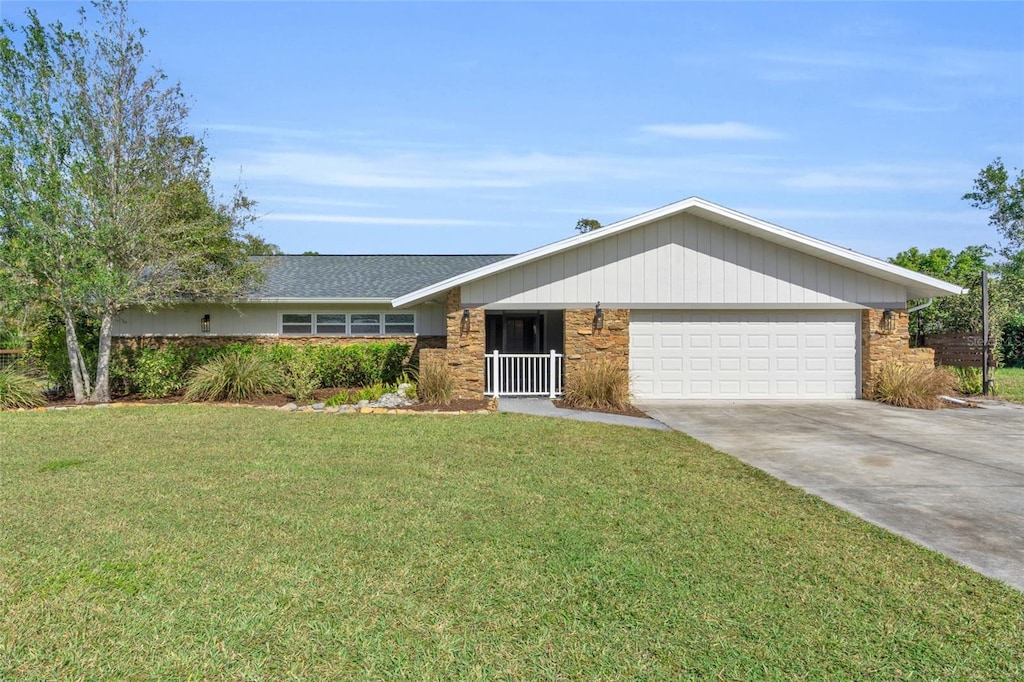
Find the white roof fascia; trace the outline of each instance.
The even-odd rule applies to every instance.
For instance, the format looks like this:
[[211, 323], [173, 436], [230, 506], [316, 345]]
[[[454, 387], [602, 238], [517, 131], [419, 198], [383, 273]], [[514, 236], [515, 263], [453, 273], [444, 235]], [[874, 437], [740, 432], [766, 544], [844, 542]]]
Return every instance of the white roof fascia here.
[[906, 285], [913, 291], [922, 290], [921, 296], [939, 296], [966, 293], [965, 289], [953, 284], [763, 221], [697, 197], [691, 197], [582, 234], [573, 236], [461, 274], [393, 299], [392, 304], [397, 308], [420, 302], [454, 287], [475, 280], [594, 241], [609, 237], [669, 216], [695, 209], [694, 213], [737, 230], [807, 253], [861, 272]]

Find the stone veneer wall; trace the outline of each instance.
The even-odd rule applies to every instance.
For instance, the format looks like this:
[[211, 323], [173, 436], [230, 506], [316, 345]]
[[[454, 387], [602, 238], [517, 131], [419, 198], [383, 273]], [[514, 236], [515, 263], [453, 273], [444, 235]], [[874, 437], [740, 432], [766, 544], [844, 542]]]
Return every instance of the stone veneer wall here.
[[629, 354], [629, 329], [630, 311], [626, 309], [603, 309], [604, 329], [594, 330], [593, 323], [595, 311], [592, 307], [584, 309], [569, 309], [564, 311], [564, 345], [566, 382], [570, 382], [574, 373], [587, 364], [603, 359], [619, 360], [628, 372]]
[[485, 359], [485, 310], [481, 308], [469, 308], [470, 316], [467, 326], [463, 327], [463, 308], [461, 304], [461, 288], [454, 288], [447, 293], [445, 307], [447, 326], [447, 344], [445, 353], [431, 352], [421, 358], [442, 358], [453, 372], [455, 379], [455, 387], [453, 397], [457, 399], [480, 399], [484, 397], [485, 387], [484, 363]]
[[879, 367], [887, 362], [895, 362], [906, 365], [919, 365], [934, 366], [934, 351], [929, 348], [910, 348], [909, 315], [906, 310], [893, 310], [894, 326], [891, 332], [882, 329], [884, 310], [868, 309], [861, 312], [861, 320], [862, 398], [871, 399], [872, 385]]
[[230, 343], [253, 343], [263, 346], [282, 344], [301, 346], [334, 345], [346, 346], [360, 343], [397, 341], [408, 344], [412, 349], [410, 358], [413, 362], [417, 361], [423, 349], [445, 348], [446, 339], [442, 336], [314, 336], [290, 335], [228, 336], [212, 335], [112, 337], [113, 349], [124, 348], [162, 348], [172, 344], [205, 347], [226, 345]]

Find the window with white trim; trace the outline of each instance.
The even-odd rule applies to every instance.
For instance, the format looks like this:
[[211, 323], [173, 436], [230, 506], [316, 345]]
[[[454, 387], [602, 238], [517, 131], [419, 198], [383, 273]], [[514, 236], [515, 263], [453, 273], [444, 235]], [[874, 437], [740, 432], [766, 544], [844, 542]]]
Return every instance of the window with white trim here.
[[323, 335], [342, 335], [346, 334], [346, 313], [317, 313], [316, 320], [315, 333]]
[[381, 335], [381, 313], [352, 313], [351, 318], [350, 335]]
[[416, 333], [415, 313], [343, 312], [325, 312], [323, 313], [281, 313], [281, 335], [383, 336], [411, 335]]
[[415, 330], [415, 321], [414, 314], [410, 313], [388, 313], [384, 315], [384, 334], [389, 335], [412, 334]]
[[281, 333], [287, 335], [308, 335], [313, 333], [312, 314], [286, 313], [282, 315]]

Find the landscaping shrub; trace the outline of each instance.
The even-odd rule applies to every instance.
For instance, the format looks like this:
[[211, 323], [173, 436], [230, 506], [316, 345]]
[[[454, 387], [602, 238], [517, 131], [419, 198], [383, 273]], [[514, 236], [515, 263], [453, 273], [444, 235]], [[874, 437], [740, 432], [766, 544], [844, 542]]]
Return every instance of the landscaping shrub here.
[[184, 397], [188, 400], [212, 401], [217, 400], [248, 400], [283, 391], [285, 382], [281, 369], [264, 354], [234, 352], [223, 355], [200, 366], [193, 371], [187, 385]]
[[111, 374], [112, 384], [116, 386], [119, 392], [127, 394], [137, 394], [147, 398], [162, 398], [181, 391], [185, 388], [188, 370], [192, 369], [194, 353], [189, 349], [175, 345], [170, 345], [161, 349], [145, 348], [130, 352], [115, 353], [116, 360], [112, 359]]
[[[40, 330], [31, 340], [31, 349], [26, 353], [43, 375], [48, 384], [68, 388], [72, 386], [70, 365], [67, 352], [64, 323], [60, 317], [50, 316], [43, 324]], [[99, 328], [95, 321], [81, 317], [76, 324], [76, 332], [83, 357], [90, 374], [94, 374], [98, 352]]]
[[1002, 365], [1008, 367], [1024, 367], [1024, 313], [1017, 313], [1002, 325], [1000, 340], [1000, 354]]
[[418, 397], [424, 402], [432, 404], [447, 405], [452, 401], [455, 384], [455, 378], [451, 369], [446, 363], [438, 361], [429, 361], [422, 364], [415, 376]]
[[[171, 342], [159, 348], [115, 348], [111, 360], [111, 388], [115, 395], [137, 395], [147, 398], [161, 398], [183, 392], [199, 367], [222, 357], [258, 357], [277, 368], [282, 382], [277, 389], [299, 400], [305, 400], [318, 388], [336, 386], [353, 387], [395, 382], [402, 376], [411, 346], [400, 342], [372, 342], [347, 346], [331, 345], [309, 347], [281, 344], [265, 347], [252, 342], [236, 342], [222, 345], [197, 347], [188, 343]], [[43, 369], [51, 385], [70, 386], [70, 376], [62, 324], [54, 319], [33, 341], [32, 357]], [[97, 343], [92, 325], [84, 322], [79, 331], [88, 364], [94, 366]]]
[[923, 365], [905, 365], [894, 362], [887, 362], [882, 365], [872, 384], [870, 393], [874, 400], [896, 406], [923, 409], [937, 409], [943, 405], [938, 396], [951, 393], [957, 388], [957, 377], [945, 368], [939, 368]]
[[325, 405], [330, 406], [338, 406], [355, 404], [356, 401], [353, 393], [347, 390], [343, 390], [328, 398], [325, 402]]
[[968, 395], [977, 395], [983, 393], [983, 374], [980, 367], [953, 367], [949, 368], [956, 378], [958, 390], [961, 394]]
[[24, 373], [13, 368], [0, 369], [0, 407], [5, 409], [38, 407], [45, 403], [43, 392], [43, 382], [37, 378]]
[[568, 406], [589, 409], [623, 409], [629, 405], [629, 384], [628, 373], [623, 363], [608, 359], [604, 359], [593, 363], [586, 363], [579, 369], [568, 377], [565, 389], [564, 401]]
[[221, 346], [198, 347], [187, 343], [172, 343], [159, 348], [116, 348], [112, 354], [111, 365], [111, 389], [117, 395], [137, 395], [147, 398], [161, 398], [182, 392], [186, 386], [190, 375], [197, 367], [225, 354], [250, 355], [255, 352], [256, 344], [235, 342]]
[[[314, 356], [303, 349], [298, 349], [297, 352], [292, 353], [290, 359], [282, 362], [274, 360], [271, 353], [271, 362], [281, 368], [284, 381], [283, 387], [286, 394], [297, 400], [304, 401], [309, 399], [315, 390], [321, 387], [320, 379], [318, 374], [316, 360]], [[292, 347], [276, 346], [272, 350]]]
[[394, 383], [403, 373], [410, 348], [407, 343], [393, 342], [371, 342], [345, 346], [325, 345], [307, 349], [315, 359], [317, 371], [321, 386], [365, 386], [380, 383]]

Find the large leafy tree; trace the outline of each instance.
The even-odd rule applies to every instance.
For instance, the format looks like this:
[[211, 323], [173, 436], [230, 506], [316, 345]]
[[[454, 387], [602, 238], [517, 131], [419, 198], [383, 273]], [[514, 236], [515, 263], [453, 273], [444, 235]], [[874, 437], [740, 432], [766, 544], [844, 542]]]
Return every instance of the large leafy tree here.
[[1024, 250], [1024, 171], [1017, 170], [1015, 179], [1005, 167], [1001, 159], [997, 157], [994, 161], [980, 171], [974, 182], [974, 190], [963, 195], [963, 199], [968, 201], [976, 208], [990, 211], [989, 223], [997, 229], [1003, 240], [999, 253], [1010, 262]]
[[244, 248], [247, 254], [251, 256], [278, 255], [282, 255], [283, 251], [275, 244], [271, 243], [255, 234], [250, 233], [243, 235]]
[[981, 170], [974, 182], [973, 191], [962, 196], [974, 207], [989, 211], [989, 224], [996, 228], [1001, 238], [999, 253], [1005, 260], [996, 266], [997, 278], [994, 289], [996, 294], [992, 315], [997, 336], [1001, 336], [1001, 350], [1004, 361], [1020, 364], [1024, 363], [1024, 171], [1014, 169], [1013, 173], [1007, 170], [1001, 158], [997, 158]]
[[[968, 246], [957, 254], [946, 248], [935, 248], [925, 252], [914, 246], [889, 259], [894, 264], [947, 281], [958, 284], [970, 290], [967, 294], [938, 298], [930, 306], [917, 312], [911, 319], [911, 335], [918, 339], [922, 334], [979, 330], [981, 325], [980, 288], [981, 272], [992, 270], [986, 261], [991, 252], [986, 246]], [[924, 301], [910, 301], [912, 306]]]
[[[94, 3], [95, 18], [82, 9], [79, 30], [69, 30], [59, 23], [43, 26], [31, 9], [21, 27], [6, 21], [0, 29], [0, 284], [9, 294], [44, 303], [63, 319], [76, 400], [109, 401], [109, 369], [112, 322], [118, 313], [132, 306], [156, 307], [186, 298], [227, 299], [245, 292], [260, 275], [247, 258], [243, 230], [252, 203], [239, 194], [227, 205], [213, 200], [205, 145], [187, 131], [188, 102], [178, 85], [167, 85], [160, 69], [145, 72], [144, 32], [131, 22], [124, 1], [102, 0]], [[100, 330], [95, 376], [91, 377], [75, 332], [75, 321], [83, 315], [97, 320]]]

